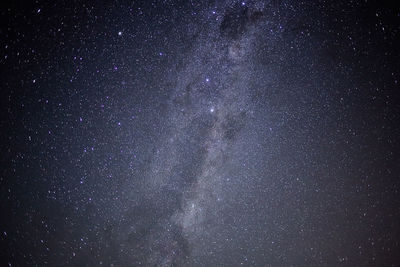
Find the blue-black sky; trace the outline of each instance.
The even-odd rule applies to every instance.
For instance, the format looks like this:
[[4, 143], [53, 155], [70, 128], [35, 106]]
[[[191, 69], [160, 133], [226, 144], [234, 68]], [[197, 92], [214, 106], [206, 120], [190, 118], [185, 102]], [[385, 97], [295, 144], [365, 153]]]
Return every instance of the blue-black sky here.
[[1, 132], [0, 213], [1, 266], [332, 266], [395, 266], [399, 264], [400, 175], [400, 72], [400, 9], [383, 1], [234, 1], [180, 1], [117, 1], [106, 3], [95, 1], [17, 1], [1, 4], [0, 47], [1, 80], [0, 87]]

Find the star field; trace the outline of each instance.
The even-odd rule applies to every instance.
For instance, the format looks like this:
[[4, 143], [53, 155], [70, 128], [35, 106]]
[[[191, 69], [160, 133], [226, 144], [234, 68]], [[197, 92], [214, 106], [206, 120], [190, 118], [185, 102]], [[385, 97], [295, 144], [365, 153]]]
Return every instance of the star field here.
[[0, 33], [1, 93], [1, 164], [0, 180], [1, 188], [0, 259], [3, 266], [371, 266], [396, 266], [399, 262], [400, 174], [400, 103], [399, 84], [400, 8], [378, 1], [275, 1], [264, 0], [168, 1], [62, 2], [41, 1], [2, 4]]

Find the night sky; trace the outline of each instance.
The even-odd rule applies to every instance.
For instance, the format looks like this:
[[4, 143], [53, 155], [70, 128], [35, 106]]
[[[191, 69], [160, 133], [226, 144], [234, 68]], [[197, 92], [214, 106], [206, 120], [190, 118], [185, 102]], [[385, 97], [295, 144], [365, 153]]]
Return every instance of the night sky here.
[[399, 266], [400, 259], [400, 8], [383, 1], [359, 1], [225, 0], [149, 1], [15, 1], [9, 4], [2, 2], [0, 30], [0, 149], [0, 266], [379, 266]]

